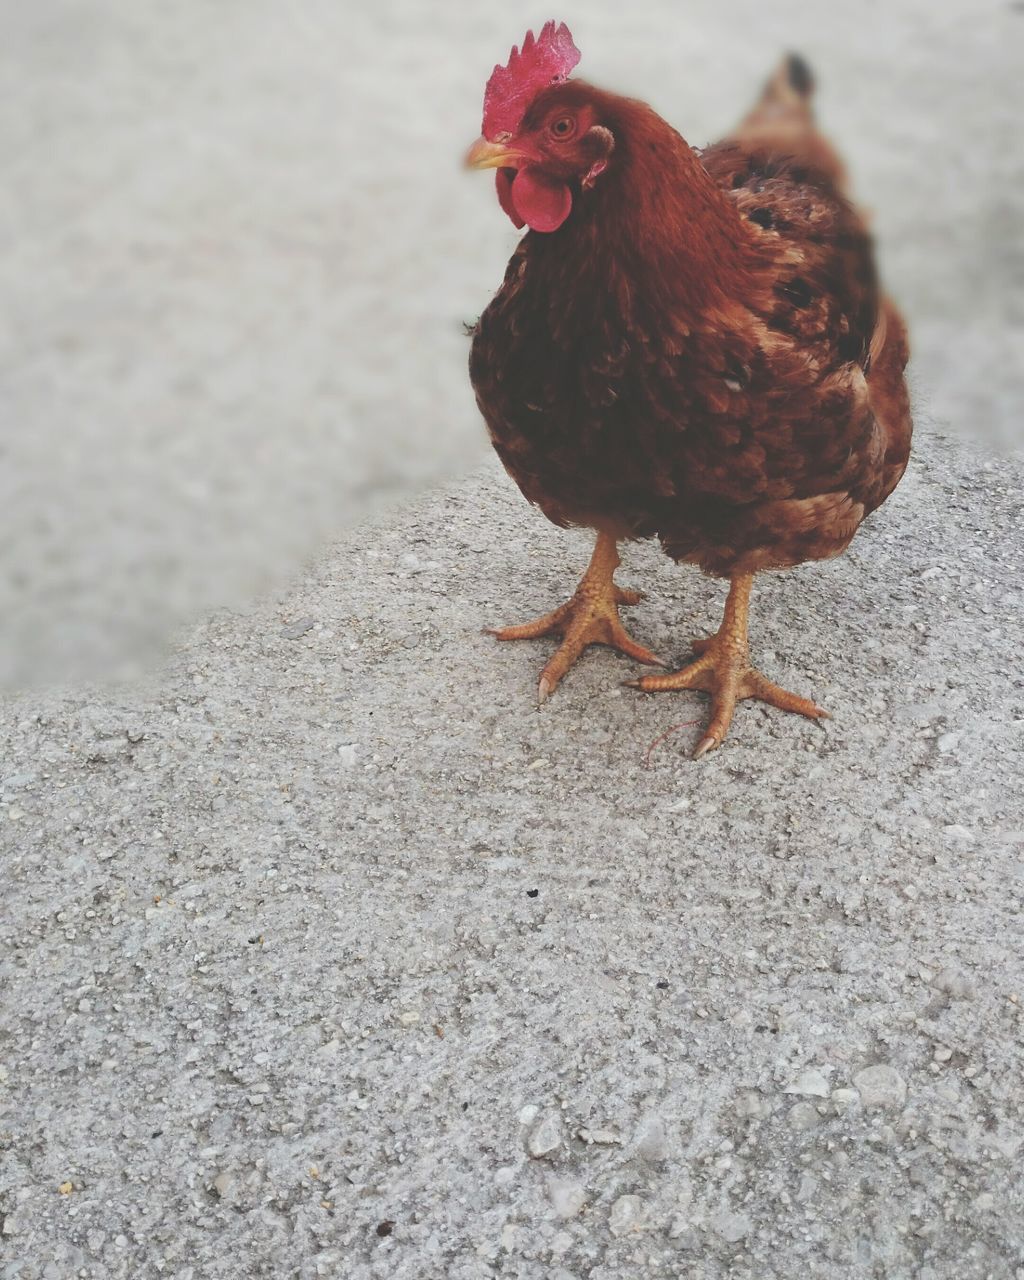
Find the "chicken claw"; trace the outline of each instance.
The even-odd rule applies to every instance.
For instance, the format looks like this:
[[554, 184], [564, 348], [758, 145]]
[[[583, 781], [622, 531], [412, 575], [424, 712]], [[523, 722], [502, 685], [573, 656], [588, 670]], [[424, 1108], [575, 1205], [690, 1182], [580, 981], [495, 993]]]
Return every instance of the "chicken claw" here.
[[553, 634], [563, 636], [562, 643], [542, 670], [538, 686], [538, 705], [543, 704], [588, 645], [597, 644], [609, 646], [642, 663], [659, 666], [665, 665], [655, 654], [632, 639], [625, 629], [618, 615], [618, 607], [638, 604], [643, 597], [642, 593], [621, 588], [614, 583], [613, 575], [620, 562], [615, 539], [609, 534], [599, 533], [592, 559], [572, 598], [553, 611], [529, 623], [498, 629], [486, 628], [486, 632], [503, 641], [537, 638]]
[[696, 660], [673, 674], [646, 676], [626, 683], [645, 692], [694, 689], [711, 693], [711, 718], [705, 733], [693, 752], [693, 759], [699, 759], [722, 744], [729, 729], [737, 703], [746, 699], [756, 699], [778, 708], [814, 719], [830, 718], [828, 713], [811, 701], [784, 689], [768, 680], [750, 664], [747, 631], [748, 611], [752, 574], [733, 577], [721, 628], [716, 635], [693, 643]]

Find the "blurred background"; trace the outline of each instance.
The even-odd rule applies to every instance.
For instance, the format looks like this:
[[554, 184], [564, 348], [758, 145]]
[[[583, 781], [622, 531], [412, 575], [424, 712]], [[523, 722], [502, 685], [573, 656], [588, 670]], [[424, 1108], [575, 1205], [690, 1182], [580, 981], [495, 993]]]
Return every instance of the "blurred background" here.
[[0, 685], [111, 675], [152, 658], [159, 643], [203, 609], [241, 604], [282, 580], [324, 540], [380, 504], [473, 467], [488, 453], [467, 378], [465, 332], [497, 286], [517, 234], [498, 208], [489, 176], [460, 172], [462, 154], [479, 133], [483, 87], [492, 67], [526, 31], [553, 16], [567, 21], [584, 56], [578, 73], [602, 86], [645, 97], [695, 145], [719, 137], [748, 106], [782, 50], [800, 49], [818, 73], [820, 117], [849, 162], [858, 198], [874, 212], [885, 280], [911, 319], [918, 418], [1011, 449], [1022, 442], [1024, 120], [1024, 0], [863, 0], [859, 5], [807, 5], [806, 0], [570, 1], [560, 10], [512, 2], [289, 0], [48, 0], [38, 5], [2, 0], [0, 258]]

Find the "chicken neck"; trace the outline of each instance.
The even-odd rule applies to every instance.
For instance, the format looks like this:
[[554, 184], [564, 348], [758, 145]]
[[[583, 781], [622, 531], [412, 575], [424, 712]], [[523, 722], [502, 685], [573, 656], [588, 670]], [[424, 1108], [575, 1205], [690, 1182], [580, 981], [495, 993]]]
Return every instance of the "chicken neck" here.
[[608, 97], [606, 113], [616, 143], [610, 164], [578, 204], [579, 213], [566, 224], [564, 234], [548, 237], [551, 250], [574, 257], [581, 270], [602, 272], [610, 285], [669, 307], [674, 315], [697, 316], [730, 301], [746, 299], [765, 265], [753, 231], [702, 164], [698, 154], [675, 129], [644, 103]]

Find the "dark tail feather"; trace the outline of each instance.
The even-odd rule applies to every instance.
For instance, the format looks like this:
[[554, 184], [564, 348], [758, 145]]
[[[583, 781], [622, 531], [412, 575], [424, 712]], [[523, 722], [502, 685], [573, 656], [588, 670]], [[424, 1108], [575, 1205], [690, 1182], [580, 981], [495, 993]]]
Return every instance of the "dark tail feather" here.
[[752, 117], [762, 113], [770, 118], [787, 112], [809, 118], [811, 111], [810, 101], [815, 87], [815, 78], [807, 61], [799, 54], [791, 53], [785, 56], [767, 82], [760, 99], [751, 113]]
[[812, 102], [815, 85], [815, 77], [808, 63], [801, 55], [791, 52], [784, 57], [768, 80], [759, 99], [740, 124], [734, 136], [752, 150], [796, 157], [829, 177], [840, 187], [845, 187], [845, 173], [840, 160], [830, 145], [817, 130]]
[[785, 60], [784, 68], [789, 84], [793, 91], [803, 98], [809, 98], [815, 89], [815, 79], [811, 68], [807, 61], [798, 53], [790, 53]]

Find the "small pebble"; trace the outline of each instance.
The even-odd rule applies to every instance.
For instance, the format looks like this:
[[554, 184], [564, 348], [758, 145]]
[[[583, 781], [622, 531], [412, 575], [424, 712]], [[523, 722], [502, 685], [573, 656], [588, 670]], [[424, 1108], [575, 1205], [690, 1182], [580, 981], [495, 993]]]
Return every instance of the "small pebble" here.
[[811, 1069], [801, 1073], [794, 1082], [785, 1089], [785, 1093], [807, 1096], [814, 1096], [824, 1098], [829, 1096], [830, 1091], [828, 1083], [823, 1074], [819, 1071]]
[[949, 824], [944, 829], [946, 834], [952, 838], [966, 842], [973, 843], [975, 839], [974, 833], [962, 824]]
[[804, 1173], [801, 1178], [799, 1186], [796, 1195], [796, 1199], [801, 1203], [807, 1203], [813, 1198], [817, 1189], [817, 1179], [809, 1173]]
[[902, 1106], [906, 1098], [907, 1086], [902, 1076], [892, 1067], [886, 1064], [876, 1064], [864, 1069], [855, 1075], [853, 1081], [860, 1095], [862, 1104], [866, 1107], [890, 1108]]
[[771, 1104], [756, 1091], [749, 1090], [742, 1093], [737, 1100], [736, 1111], [742, 1117], [748, 1117], [758, 1119], [766, 1119], [771, 1113]]
[[790, 1110], [788, 1118], [791, 1126], [798, 1131], [808, 1131], [818, 1127], [822, 1121], [814, 1104], [809, 1102], [796, 1103]]
[[14, 789], [23, 787], [28, 785], [35, 780], [36, 775], [31, 772], [23, 772], [19, 773], [13, 773], [6, 776], [3, 781], [3, 785], [5, 789]]
[[288, 639], [296, 639], [301, 637], [313, 628], [315, 624], [315, 619], [311, 617], [305, 617], [283, 627], [280, 633], [283, 638]]
[[561, 1127], [558, 1117], [552, 1113], [547, 1113], [540, 1118], [530, 1132], [527, 1142], [527, 1149], [531, 1157], [539, 1159], [549, 1155], [560, 1148], [562, 1141], [562, 1134]]
[[740, 1213], [723, 1212], [712, 1218], [711, 1224], [716, 1233], [729, 1243], [736, 1243], [745, 1238], [752, 1229], [752, 1222], [748, 1215]]
[[954, 966], [946, 966], [939, 971], [932, 981], [931, 985], [954, 999], [970, 999], [974, 994], [974, 986], [969, 976], [961, 969]]
[[622, 1140], [619, 1135], [610, 1130], [602, 1129], [588, 1129], [584, 1128], [579, 1131], [578, 1135], [581, 1140], [589, 1144], [606, 1145], [620, 1145]]
[[638, 1145], [637, 1152], [641, 1158], [651, 1163], [656, 1163], [666, 1159], [668, 1152], [668, 1140], [664, 1125], [660, 1118], [654, 1116], [647, 1123], [642, 1131]]
[[609, 1217], [609, 1228], [613, 1235], [619, 1236], [644, 1229], [644, 1201], [637, 1195], [625, 1195], [618, 1198], [612, 1206]]
[[669, 1236], [675, 1243], [678, 1250], [685, 1252], [696, 1252], [700, 1249], [701, 1241], [698, 1231], [684, 1219], [676, 1219], [670, 1227]]
[[560, 1218], [567, 1219], [577, 1216], [585, 1205], [586, 1201], [585, 1191], [581, 1185], [576, 1182], [553, 1177], [548, 1179], [548, 1191], [553, 1207]]
[[[564, 1230], [555, 1234], [551, 1242], [551, 1251], [554, 1256], [560, 1256], [566, 1252], [573, 1246], [574, 1240], [573, 1236]], [[555, 1272], [551, 1280], [573, 1280], [566, 1271]]]

